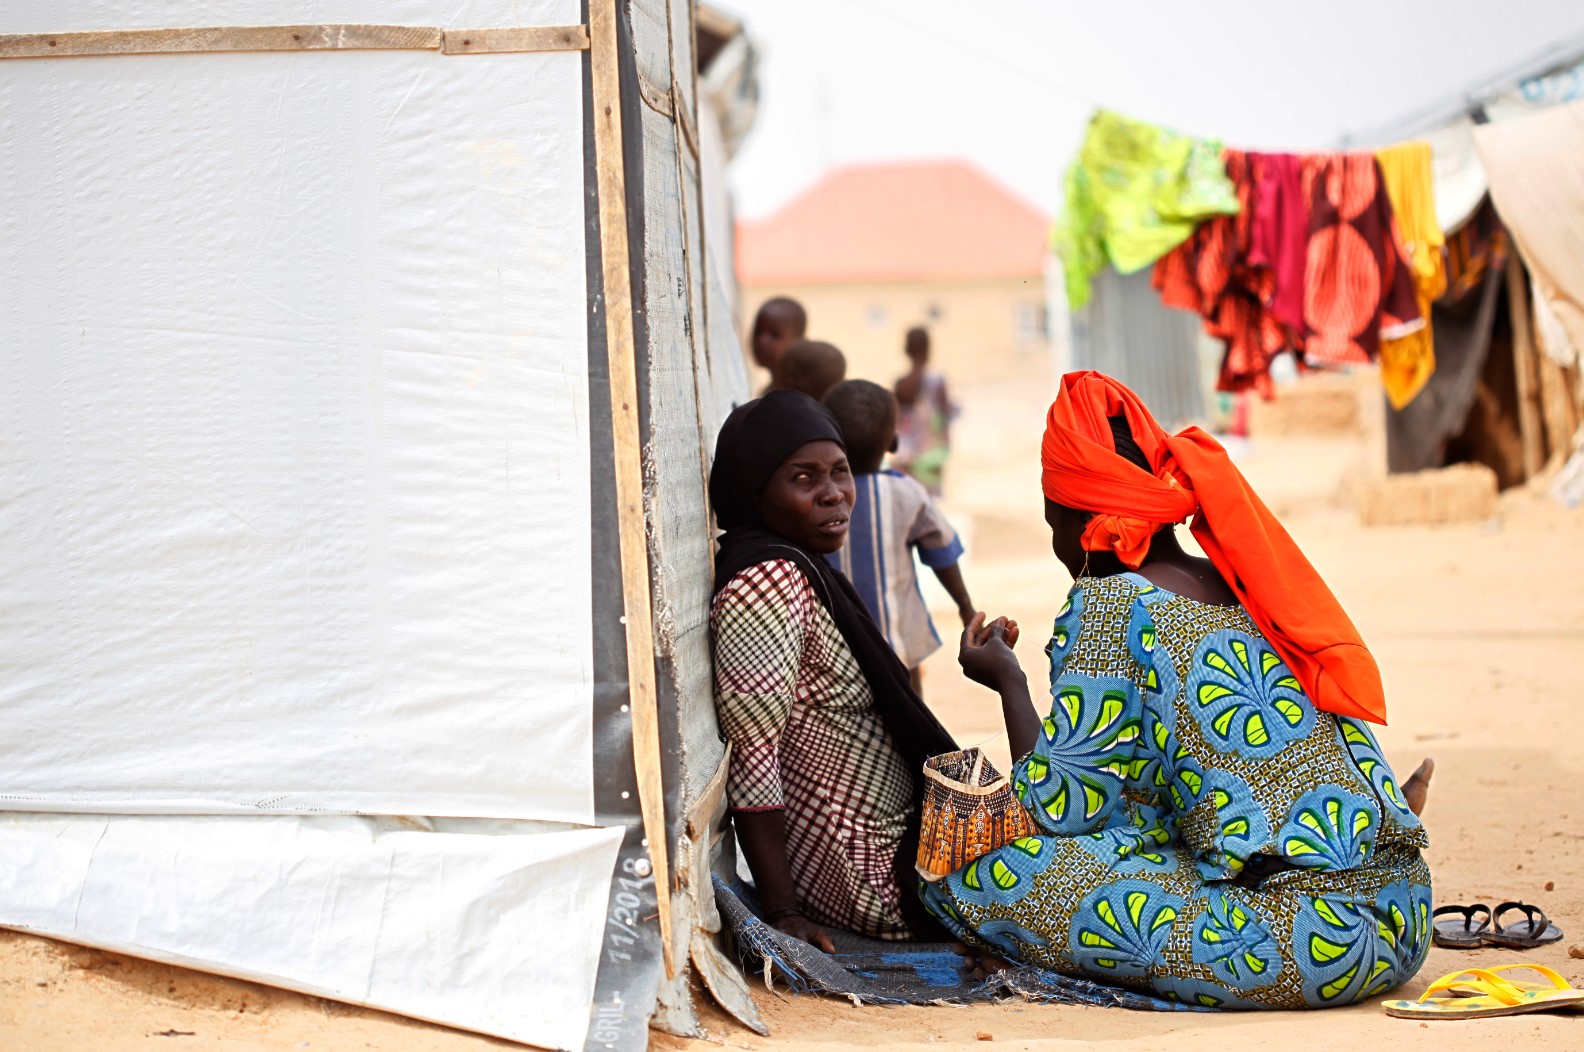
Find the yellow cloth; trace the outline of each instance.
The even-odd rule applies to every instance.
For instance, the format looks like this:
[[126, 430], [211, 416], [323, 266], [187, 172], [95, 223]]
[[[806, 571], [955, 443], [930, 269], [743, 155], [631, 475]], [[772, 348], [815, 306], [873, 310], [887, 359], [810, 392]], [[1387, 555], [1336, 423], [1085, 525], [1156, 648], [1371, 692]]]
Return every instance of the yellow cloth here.
[[1433, 191], [1432, 152], [1428, 142], [1410, 142], [1378, 150], [1377, 157], [1414, 276], [1418, 301], [1425, 325], [1404, 337], [1382, 341], [1379, 357], [1382, 382], [1393, 408], [1402, 409], [1424, 388], [1435, 369], [1431, 304], [1445, 292], [1447, 278], [1445, 268], [1445, 236], [1437, 218]]

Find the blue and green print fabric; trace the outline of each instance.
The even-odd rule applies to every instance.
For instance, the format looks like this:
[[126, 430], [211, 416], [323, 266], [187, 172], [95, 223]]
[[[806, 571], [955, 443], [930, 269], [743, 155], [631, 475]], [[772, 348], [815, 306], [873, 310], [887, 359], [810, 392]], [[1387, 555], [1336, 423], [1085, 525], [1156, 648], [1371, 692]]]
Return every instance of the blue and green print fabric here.
[[1013, 766], [1013, 786], [1043, 832], [1018, 839], [920, 891], [927, 906], [958, 938], [1005, 958], [1198, 1006], [1229, 1008], [1333, 1007], [1384, 994], [1414, 976], [1430, 948], [1431, 880], [1421, 853], [1426, 837], [1367, 724], [1317, 711], [1291, 672], [1241, 607], [1205, 604], [1161, 589], [1135, 574], [1079, 580], [1058, 617], [1050, 644], [1052, 705], [1035, 748]]

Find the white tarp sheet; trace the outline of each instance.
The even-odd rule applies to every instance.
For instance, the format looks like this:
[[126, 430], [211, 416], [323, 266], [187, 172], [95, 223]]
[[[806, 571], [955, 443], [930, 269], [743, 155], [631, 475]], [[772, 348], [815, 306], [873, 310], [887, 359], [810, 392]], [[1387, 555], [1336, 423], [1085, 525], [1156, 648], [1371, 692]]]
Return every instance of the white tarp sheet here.
[[[446, 57], [430, 51], [188, 54], [0, 62], [0, 485], [0, 646], [0, 807], [89, 812], [333, 811], [539, 819], [592, 825], [590, 562], [581, 66], [579, 52]], [[472, 27], [577, 23], [574, 1], [438, 3], [371, 0], [211, 3], [28, 0], [0, 8], [0, 32], [340, 21]]]
[[395, 819], [280, 816], [95, 816], [0, 813], [0, 876], [5, 924], [82, 943], [391, 1010], [552, 1048], [582, 1047], [620, 828], [524, 834], [489, 833], [415, 831]]

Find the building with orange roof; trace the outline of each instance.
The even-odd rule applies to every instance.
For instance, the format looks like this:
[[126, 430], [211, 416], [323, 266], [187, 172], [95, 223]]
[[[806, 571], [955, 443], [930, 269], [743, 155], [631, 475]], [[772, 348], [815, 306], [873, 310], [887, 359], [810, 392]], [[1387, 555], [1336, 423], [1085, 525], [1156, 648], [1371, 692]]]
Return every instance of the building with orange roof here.
[[1046, 297], [1049, 217], [970, 164], [962, 161], [912, 161], [845, 166], [834, 170], [769, 218], [737, 225], [737, 263], [743, 308], [750, 314], [768, 297], [787, 294], [803, 303], [809, 314], [809, 337], [833, 342], [847, 354], [850, 375], [889, 384], [906, 369], [902, 340], [909, 326], [924, 325], [932, 332], [933, 365], [958, 383], [1050, 374]]

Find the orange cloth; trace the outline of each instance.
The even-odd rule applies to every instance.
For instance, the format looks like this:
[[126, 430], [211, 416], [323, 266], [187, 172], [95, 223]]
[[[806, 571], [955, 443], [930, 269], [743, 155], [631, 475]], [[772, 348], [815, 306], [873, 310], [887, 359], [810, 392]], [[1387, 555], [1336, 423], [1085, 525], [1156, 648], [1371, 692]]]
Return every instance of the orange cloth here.
[[[1193, 519], [1193, 535], [1319, 710], [1385, 724], [1385, 699], [1378, 666], [1340, 604], [1280, 523], [1253, 491], [1222, 447], [1198, 426], [1169, 436], [1129, 388], [1097, 371], [1067, 373], [1048, 415], [1042, 450], [1042, 488], [1047, 498], [1066, 507], [1097, 513], [1082, 536], [1086, 551], [1113, 551], [1126, 565], [1137, 568], [1147, 554], [1151, 536], [1160, 525]], [[1148, 473], [1116, 453], [1108, 417], [1125, 414], [1132, 435], [1154, 470]]]

